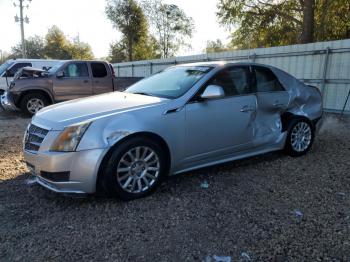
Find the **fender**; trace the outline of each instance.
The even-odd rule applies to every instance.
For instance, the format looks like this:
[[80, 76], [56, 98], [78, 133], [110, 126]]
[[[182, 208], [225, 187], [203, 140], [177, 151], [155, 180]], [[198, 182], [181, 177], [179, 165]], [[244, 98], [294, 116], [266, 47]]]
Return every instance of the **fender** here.
[[49, 99], [52, 104], [56, 102], [55, 101], [53, 97], [49, 91], [45, 88], [38, 86], [35, 87], [25, 87], [27, 88], [23, 91], [17, 92], [14, 91], [14, 92], [9, 91], [12, 93], [14, 99], [14, 103], [15, 103], [17, 107], [23, 96], [29, 93], [40, 92], [45, 93], [45, 94]]

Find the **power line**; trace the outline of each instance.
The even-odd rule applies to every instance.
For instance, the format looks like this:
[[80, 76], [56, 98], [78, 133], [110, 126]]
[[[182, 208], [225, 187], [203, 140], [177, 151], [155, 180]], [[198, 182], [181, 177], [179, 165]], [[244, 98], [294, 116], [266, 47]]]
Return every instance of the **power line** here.
[[16, 2], [13, 3], [15, 7], [19, 7], [20, 11], [20, 16], [18, 17], [17, 13], [15, 17], [15, 22], [19, 22], [20, 23], [21, 33], [21, 44], [22, 54], [23, 58], [26, 58], [26, 45], [24, 31], [24, 23], [29, 23], [29, 19], [28, 16], [23, 17], [25, 16], [23, 14], [23, 10], [26, 6], [27, 10], [29, 8], [29, 4], [25, 5], [24, 4], [26, 1], [30, 3], [33, 0], [18, 0], [19, 4], [16, 4]]

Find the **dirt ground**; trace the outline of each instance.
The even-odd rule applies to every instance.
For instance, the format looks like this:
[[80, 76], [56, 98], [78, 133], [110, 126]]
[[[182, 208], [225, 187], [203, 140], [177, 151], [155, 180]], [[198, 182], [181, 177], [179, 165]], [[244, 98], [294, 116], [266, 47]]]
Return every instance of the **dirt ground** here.
[[127, 202], [99, 197], [73, 198], [53, 193], [31, 182], [22, 158], [22, 139], [25, 128], [30, 119], [0, 111], [0, 261], [70, 261], [74, 260], [91, 261], [314, 261], [350, 261], [350, 121], [341, 121], [333, 116], [327, 116], [311, 151], [305, 156], [293, 159], [278, 152], [195, 171], [167, 179], [152, 196], [135, 201]]

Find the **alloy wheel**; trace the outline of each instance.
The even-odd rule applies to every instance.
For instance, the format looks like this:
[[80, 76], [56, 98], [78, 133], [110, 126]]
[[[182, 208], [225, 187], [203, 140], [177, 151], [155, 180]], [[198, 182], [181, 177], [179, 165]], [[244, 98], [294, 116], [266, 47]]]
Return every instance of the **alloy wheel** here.
[[312, 131], [310, 126], [308, 123], [301, 121], [296, 124], [293, 128], [291, 132], [291, 145], [294, 150], [298, 152], [302, 152], [306, 150], [309, 146], [311, 142], [312, 136]]
[[149, 189], [155, 183], [158, 178], [160, 171], [160, 163], [159, 158], [157, 154], [154, 150], [149, 147], [143, 146], [137, 146], [127, 151], [121, 158], [118, 165], [117, 170], [117, 178], [118, 182], [124, 191], [131, 193], [138, 193], [143, 192]]
[[44, 103], [41, 99], [35, 98], [30, 98], [32, 99], [28, 100], [27, 104], [27, 108], [30, 113], [34, 114], [38, 112], [38, 111], [44, 107]]

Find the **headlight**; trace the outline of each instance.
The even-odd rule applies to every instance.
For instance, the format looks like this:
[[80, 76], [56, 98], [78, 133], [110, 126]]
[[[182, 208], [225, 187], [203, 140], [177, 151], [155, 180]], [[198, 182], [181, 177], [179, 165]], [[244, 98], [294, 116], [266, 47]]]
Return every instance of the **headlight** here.
[[89, 123], [85, 123], [78, 125], [66, 127], [55, 141], [51, 147], [50, 150], [51, 151], [68, 152], [75, 151], [82, 137], [87, 129], [91, 123], [92, 122], [87, 122]]

